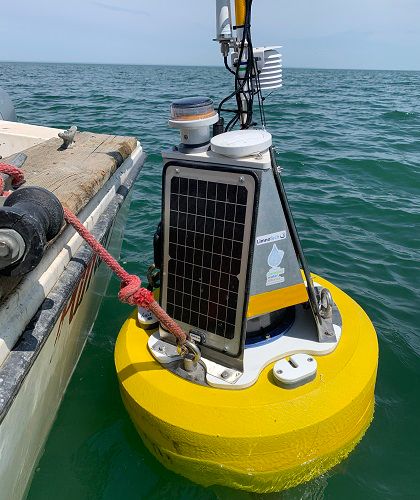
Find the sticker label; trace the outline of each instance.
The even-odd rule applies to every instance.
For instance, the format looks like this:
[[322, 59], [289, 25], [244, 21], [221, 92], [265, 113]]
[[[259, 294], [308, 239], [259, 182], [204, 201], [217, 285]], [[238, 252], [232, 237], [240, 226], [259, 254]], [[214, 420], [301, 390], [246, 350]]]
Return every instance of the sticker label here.
[[280, 265], [284, 257], [284, 251], [279, 249], [275, 243], [268, 257], [267, 262], [270, 268], [266, 276], [266, 287], [273, 285], [285, 282], [284, 272], [285, 274], [285, 269], [280, 267]]
[[206, 343], [206, 337], [204, 332], [201, 332], [197, 330], [191, 330], [190, 333], [190, 339], [197, 343], [204, 344]]
[[274, 233], [273, 233], [257, 237], [256, 240], [256, 245], [262, 245], [275, 242], [281, 240], [286, 239], [286, 231], [282, 231]]

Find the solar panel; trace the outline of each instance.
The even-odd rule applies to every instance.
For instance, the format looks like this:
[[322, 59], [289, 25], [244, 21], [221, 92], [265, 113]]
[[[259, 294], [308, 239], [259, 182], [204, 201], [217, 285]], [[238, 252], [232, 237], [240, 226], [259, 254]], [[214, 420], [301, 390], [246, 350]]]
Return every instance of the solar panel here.
[[253, 214], [255, 182], [251, 175], [189, 168], [167, 167], [165, 186], [165, 240], [162, 304], [170, 315], [189, 329], [205, 333], [205, 344], [233, 354], [239, 347], [242, 326], [247, 260], [249, 251], [250, 225], [245, 223]]

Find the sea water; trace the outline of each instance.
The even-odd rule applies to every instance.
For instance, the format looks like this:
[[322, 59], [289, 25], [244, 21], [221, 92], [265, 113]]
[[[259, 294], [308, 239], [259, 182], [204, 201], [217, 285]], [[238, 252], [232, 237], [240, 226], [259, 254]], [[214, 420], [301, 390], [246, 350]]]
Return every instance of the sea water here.
[[[269, 495], [252, 495], [223, 488], [202, 488], [164, 469], [144, 447], [121, 403], [113, 361], [114, 340], [131, 309], [117, 301], [118, 282], [113, 279], [105, 296], [95, 327], [73, 376], [36, 471], [28, 499], [226, 499], [257, 498], [278, 499], [319, 498], [350, 499], [419, 498], [420, 486], [420, 298], [420, 72], [286, 69], [283, 88], [266, 99], [267, 128], [273, 135], [284, 181], [311, 270], [334, 282], [360, 303], [375, 324], [379, 338], [380, 356], [374, 421], [362, 441], [348, 459], [324, 476], [287, 492]], [[190, 95], [208, 95], [217, 102], [231, 91], [232, 78], [221, 68], [52, 64], [0, 63], [0, 85], [11, 94], [20, 121], [56, 127], [78, 126], [80, 130], [138, 136], [149, 156], [136, 184], [120, 259], [128, 271], [143, 276], [152, 260], [152, 237], [160, 216], [161, 150], [178, 142], [178, 133], [166, 126], [171, 100]]]

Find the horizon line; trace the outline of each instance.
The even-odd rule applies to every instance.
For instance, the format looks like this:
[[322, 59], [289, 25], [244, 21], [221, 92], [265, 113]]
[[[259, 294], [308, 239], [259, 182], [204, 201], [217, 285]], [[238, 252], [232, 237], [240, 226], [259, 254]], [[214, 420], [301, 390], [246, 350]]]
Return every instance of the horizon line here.
[[[169, 64], [147, 63], [130, 63], [100, 62], [53, 61], [27, 61], [5, 60], [0, 60], [0, 64], [4, 63], [9, 64], [54, 64], [83, 65], [114, 66], [149, 66], [156, 67], [160, 66], [167, 67], [212, 67], [216, 68], [218, 67], [223, 68], [223, 65], [209, 64]], [[395, 69], [387, 68], [361, 68], [351, 67], [347, 68], [331, 67], [301, 66], [284, 66], [283, 69], [302, 69], [325, 70], [358, 71], [391, 71], [414, 72], [419, 72], [420, 69]]]

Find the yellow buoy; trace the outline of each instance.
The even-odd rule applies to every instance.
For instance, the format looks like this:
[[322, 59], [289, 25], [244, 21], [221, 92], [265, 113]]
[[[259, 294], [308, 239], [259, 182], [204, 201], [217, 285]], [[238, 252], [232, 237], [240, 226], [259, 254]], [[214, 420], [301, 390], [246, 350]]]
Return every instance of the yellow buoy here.
[[161, 366], [148, 351], [147, 342], [150, 333], [139, 327], [135, 315], [126, 321], [118, 337], [115, 352], [115, 361], [123, 399], [129, 414], [146, 446], [163, 465], [195, 482], [206, 486], [216, 484], [256, 492], [278, 491], [294, 486], [318, 476], [344, 459], [360, 440], [372, 419], [374, 407], [374, 394], [378, 357], [377, 339], [373, 325], [359, 305], [341, 290], [325, 280], [316, 276], [316, 281], [330, 290], [342, 317], [342, 336], [335, 351], [325, 356], [315, 356], [318, 366], [316, 379], [300, 387], [288, 389], [277, 386], [272, 375], [272, 365], [265, 368], [254, 386], [240, 390], [225, 390], [194, 384], [172, 373]]

